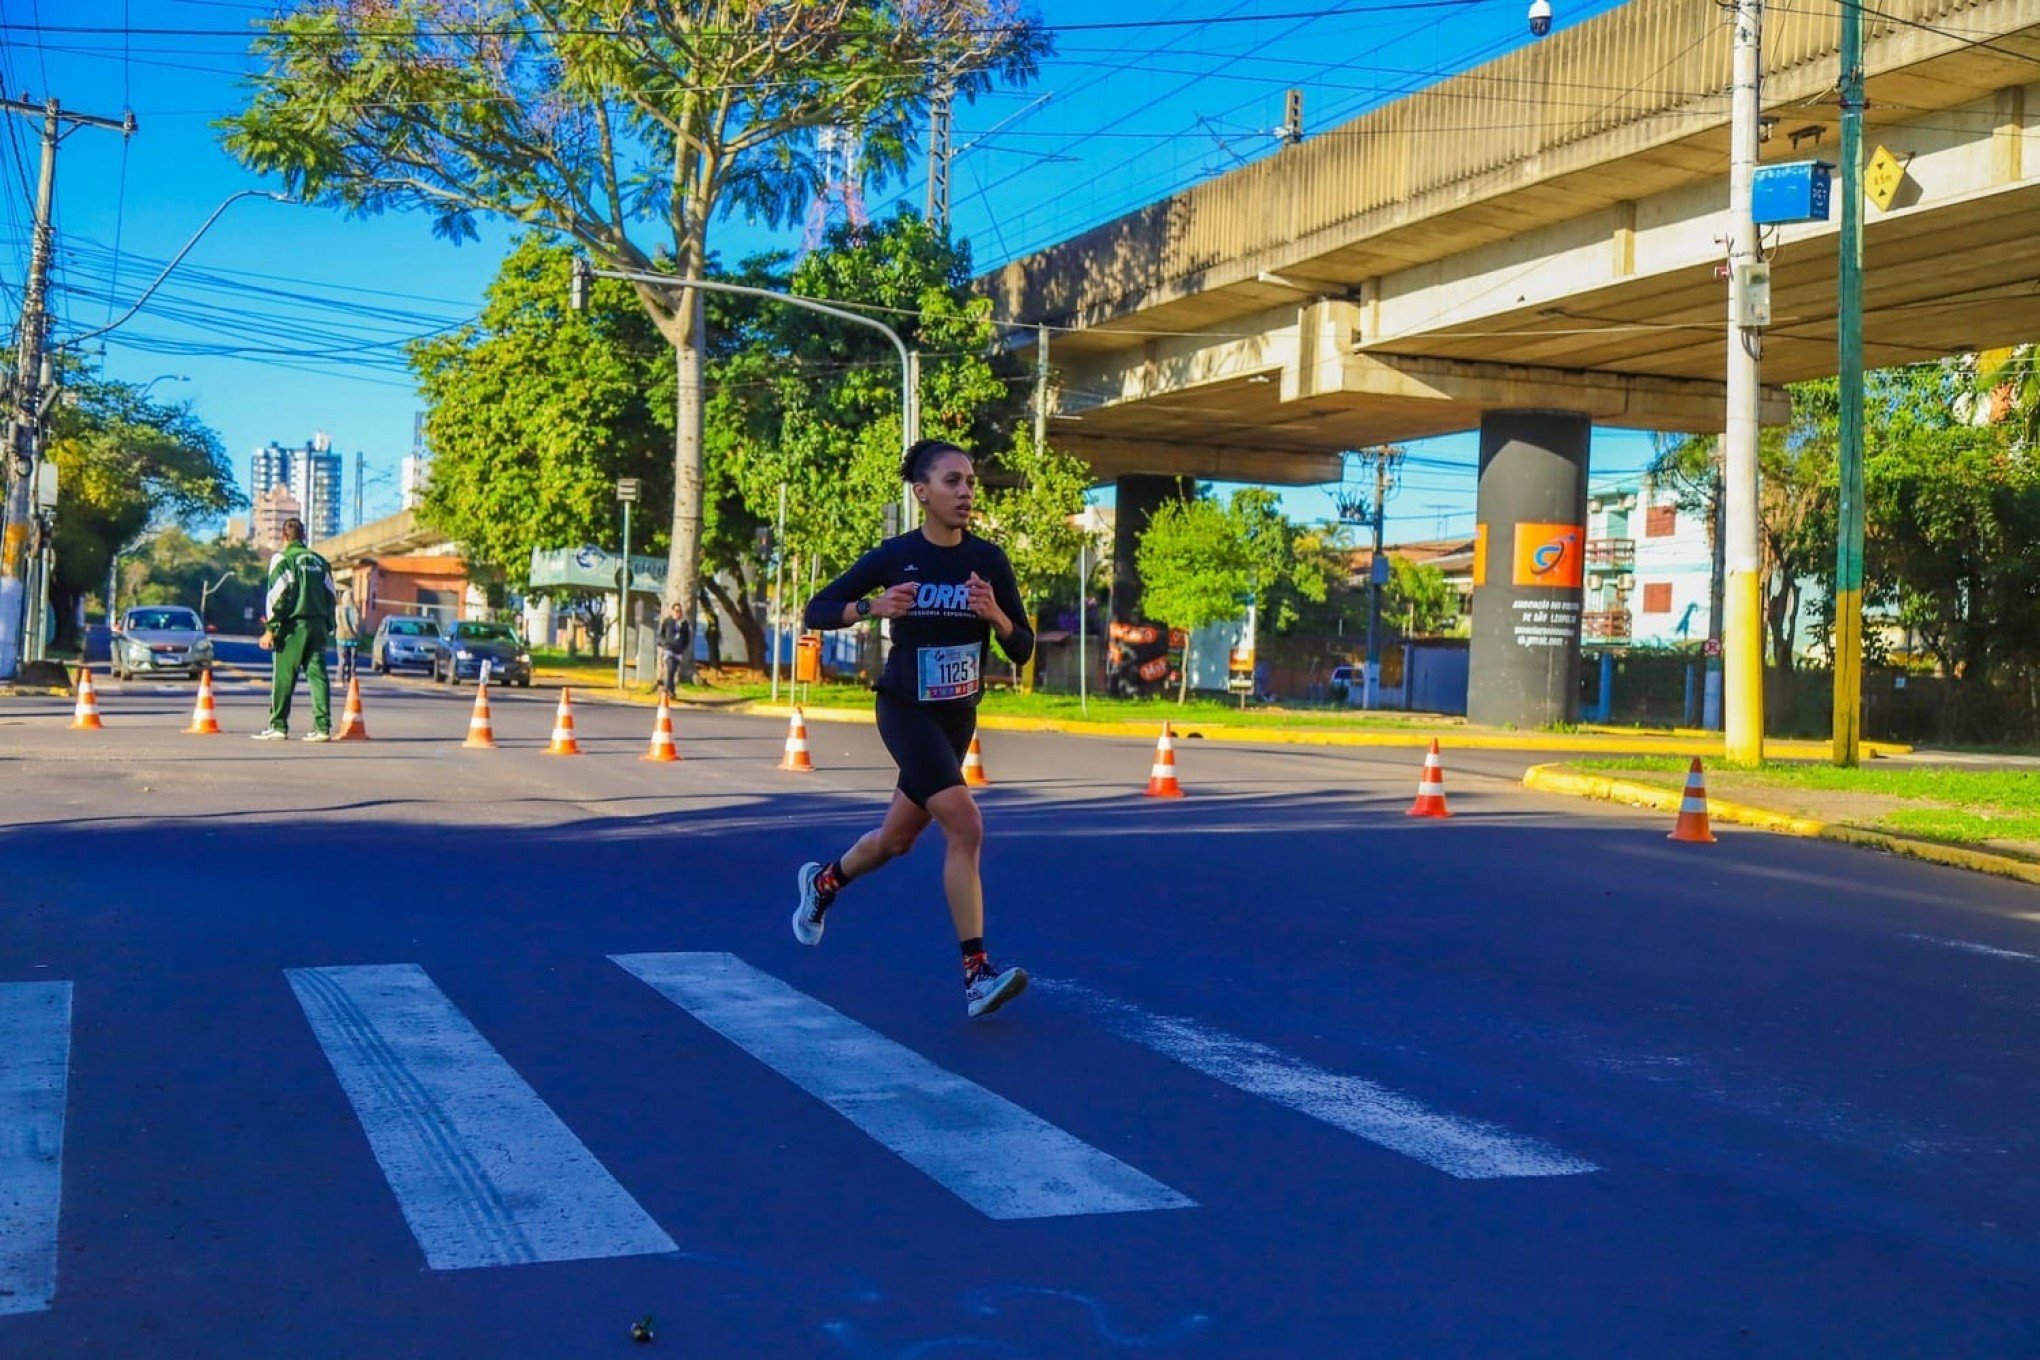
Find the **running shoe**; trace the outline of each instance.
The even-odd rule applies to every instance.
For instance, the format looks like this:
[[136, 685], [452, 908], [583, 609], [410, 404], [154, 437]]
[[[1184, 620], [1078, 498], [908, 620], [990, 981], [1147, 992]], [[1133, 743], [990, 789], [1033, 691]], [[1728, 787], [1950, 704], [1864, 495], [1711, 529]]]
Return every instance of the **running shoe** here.
[[815, 946], [821, 941], [825, 927], [824, 916], [829, 904], [822, 899], [815, 882], [825, 866], [817, 862], [808, 862], [801, 867], [797, 874], [799, 903], [792, 918], [792, 929], [797, 940], [804, 945]]
[[286, 730], [280, 728], [270, 727], [252, 735], [252, 739], [264, 741], [288, 740], [288, 734]]
[[973, 1018], [988, 1015], [1022, 993], [1028, 986], [1029, 978], [1024, 969], [1016, 967], [999, 972], [987, 966], [970, 976], [966, 983], [966, 995], [968, 1015]]
[[333, 741], [332, 736], [326, 731], [314, 730], [306, 735], [302, 740], [309, 743], [323, 743]]

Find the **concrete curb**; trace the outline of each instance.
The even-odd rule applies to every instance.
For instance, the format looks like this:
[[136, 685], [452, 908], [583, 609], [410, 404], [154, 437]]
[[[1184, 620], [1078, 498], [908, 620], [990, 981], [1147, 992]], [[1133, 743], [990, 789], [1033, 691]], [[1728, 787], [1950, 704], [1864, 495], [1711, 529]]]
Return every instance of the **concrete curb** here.
[[[1925, 861], [2040, 885], [2040, 864], [2011, 857], [1800, 817], [1711, 797], [1707, 800], [1709, 818], [1782, 834], [1821, 839], [1881, 850]], [[1523, 776], [1523, 785], [1534, 790], [1624, 804], [1676, 814], [1684, 792], [1605, 776], [1581, 774], [1545, 764], [1532, 766]]]
[[[1082, 736], [1153, 739], [1166, 719], [1177, 737], [1226, 742], [1362, 748], [1425, 749], [1434, 738], [1446, 749], [1502, 751], [1721, 757], [1720, 737], [1638, 736], [1592, 733], [1487, 733], [1446, 726], [1374, 731], [1339, 731], [1237, 726], [1160, 716], [1144, 722], [1091, 721], [1010, 716], [980, 712], [978, 725], [982, 730], [1054, 733]], [[809, 706], [802, 711], [809, 721], [871, 725], [876, 720], [872, 710]], [[1769, 753], [1782, 757], [1825, 758], [1831, 749], [1827, 742], [1777, 740], [1766, 742]], [[736, 710], [754, 716], [789, 717], [793, 705], [753, 702]], [[1912, 748], [1886, 745], [1878, 754], [1905, 753]]]

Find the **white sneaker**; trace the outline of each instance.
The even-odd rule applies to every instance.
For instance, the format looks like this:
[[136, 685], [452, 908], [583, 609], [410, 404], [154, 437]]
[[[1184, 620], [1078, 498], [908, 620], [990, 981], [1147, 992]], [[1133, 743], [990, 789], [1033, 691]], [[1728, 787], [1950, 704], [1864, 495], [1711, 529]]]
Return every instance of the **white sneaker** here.
[[815, 885], [824, 866], [817, 862], [808, 862], [801, 867], [797, 874], [799, 903], [792, 918], [793, 933], [800, 943], [810, 946], [820, 944], [825, 928], [824, 915], [826, 908]]
[[323, 743], [333, 741], [332, 736], [327, 732], [315, 730], [306, 735], [302, 740], [309, 743]]
[[967, 1014], [973, 1018], [988, 1015], [1024, 992], [1030, 979], [1024, 969], [1014, 967], [999, 973], [986, 968], [966, 983]]
[[252, 740], [265, 741], [288, 740], [288, 734], [284, 729], [276, 728], [267, 728], [252, 735]]

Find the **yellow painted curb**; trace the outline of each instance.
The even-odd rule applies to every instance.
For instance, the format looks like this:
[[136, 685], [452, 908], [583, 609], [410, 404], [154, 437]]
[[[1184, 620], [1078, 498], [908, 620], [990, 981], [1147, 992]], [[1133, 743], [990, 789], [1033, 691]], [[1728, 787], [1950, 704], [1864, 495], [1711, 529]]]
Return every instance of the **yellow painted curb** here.
[[[1002, 715], [979, 712], [980, 729], [1108, 737], [1152, 738], [1166, 719], [1177, 737], [1226, 742], [1360, 748], [1423, 749], [1436, 739], [1447, 749], [1640, 755], [1721, 757], [1722, 743], [1717, 734], [1695, 737], [1533, 732], [1510, 733], [1474, 732], [1453, 725], [1350, 732], [1308, 728], [1250, 727], [1176, 719], [1165, 714], [1142, 722], [1092, 721]], [[868, 724], [875, 722], [873, 710], [809, 706], [802, 711], [811, 721]], [[1767, 741], [1767, 752], [1784, 757], [1825, 758], [1831, 750], [1826, 742], [1779, 740]], [[759, 716], [787, 717], [792, 705], [754, 702], [737, 711]]]
[[[1774, 832], [1874, 848], [1934, 863], [2040, 884], [2040, 863], [1775, 812], [1709, 796], [1709, 818]], [[1683, 789], [1668, 789], [1604, 776], [1579, 774], [1547, 764], [1530, 767], [1522, 779], [1524, 786], [1544, 792], [1584, 797], [1676, 813], [1683, 796]]]

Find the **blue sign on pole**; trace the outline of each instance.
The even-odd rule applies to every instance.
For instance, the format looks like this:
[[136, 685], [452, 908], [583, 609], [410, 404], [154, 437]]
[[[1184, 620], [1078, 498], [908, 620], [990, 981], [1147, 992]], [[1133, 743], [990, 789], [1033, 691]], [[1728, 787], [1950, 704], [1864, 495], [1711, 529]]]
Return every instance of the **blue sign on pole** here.
[[1828, 220], [1831, 206], [1831, 174], [1835, 166], [1820, 159], [1760, 166], [1755, 169], [1752, 184], [1752, 214], [1756, 225], [1765, 225]]

